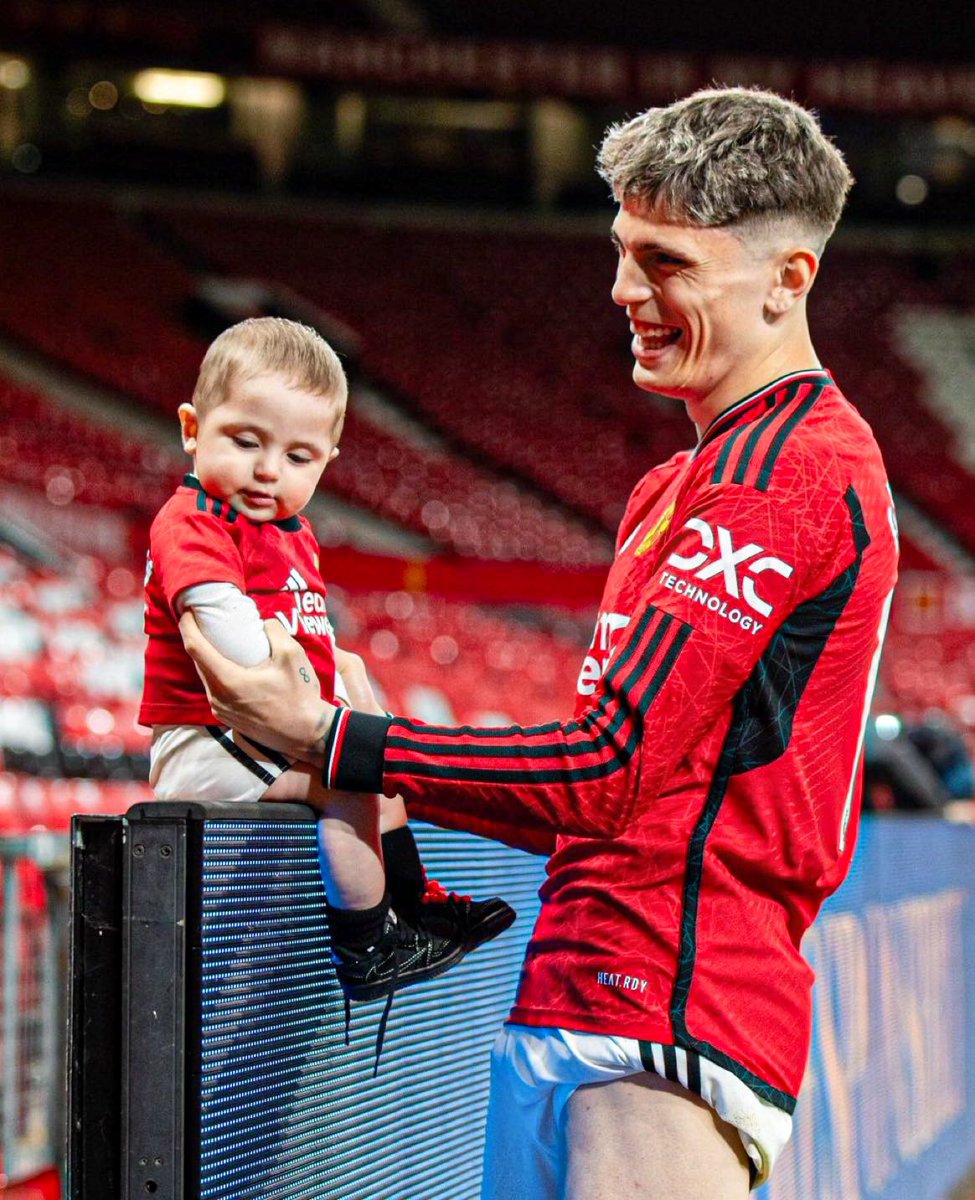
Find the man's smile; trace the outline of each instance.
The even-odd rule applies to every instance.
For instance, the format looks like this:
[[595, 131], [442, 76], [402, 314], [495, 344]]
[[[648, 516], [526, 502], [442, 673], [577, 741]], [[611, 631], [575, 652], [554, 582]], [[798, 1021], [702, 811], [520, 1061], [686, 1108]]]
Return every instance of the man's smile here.
[[683, 331], [677, 326], [631, 320], [630, 328], [634, 336], [632, 342], [632, 352], [635, 358], [639, 359], [656, 354], [674, 344], [681, 338]]

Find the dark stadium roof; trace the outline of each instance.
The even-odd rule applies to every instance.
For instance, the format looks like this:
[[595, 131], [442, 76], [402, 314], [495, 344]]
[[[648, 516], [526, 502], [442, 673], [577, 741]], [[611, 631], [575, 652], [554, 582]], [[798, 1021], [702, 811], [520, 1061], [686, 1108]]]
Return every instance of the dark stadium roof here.
[[152, 30], [184, 25], [198, 43], [201, 30], [217, 30], [230, 37], [230, 46], [246, 43], [256, 24], [294, 22], [320, 27], [553, 42], [579, 42], [691, 52], [708, 50], [803, 59], [861, 57], [926, 61], [972, 61], [975, 56], [975, 5], [949, 0], [926, 6], [911, 0], [867, 0], [855, 5], [846, 0], [814, 0], [786, 5], [779, 0], [752, 0], [741, 3], [636, 4], [629, 1], [594, 5], [591, 0], [492, 0], [488, 3], [460, 3], [456, 0], [249, 0], [245, 6], [234, 0], [121, 0], [76, 0], [68, 6], [60, 0], [14, 0], [0, 7], [0, 40], [10, 31], [32, 29], [35, 46], [51, 35], [55, 41], [73, 25], [76, 35], [96, 25], [105, 40], [111, 27], [131, 45], [134, 25], [142, 23], [146, 42], [152, 43]]

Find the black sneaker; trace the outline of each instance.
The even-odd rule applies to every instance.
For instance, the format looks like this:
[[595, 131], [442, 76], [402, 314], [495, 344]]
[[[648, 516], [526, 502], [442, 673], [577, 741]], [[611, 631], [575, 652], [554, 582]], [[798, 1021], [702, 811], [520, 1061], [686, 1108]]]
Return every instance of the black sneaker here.
[[446, 891], [437, 880], [425, 878], [425, 890], [422, 898], [418, 924], [447, 939], [462, 944], [466, 953], [491, 940], [510, 927], [516, 917], [515, 911], [504, 901], [497, 897], [479, 901], [468, 896]]
[[332, 952], [337, 977], [347, 998], [356, 1001], [367, 1001], [386, 997], [392, 992], [415, 983], [438, 977], [459, 962], [468, 949], [464, 941], [423, 925], [415, 928], [389, 909], [381, 937], [377, 943], [364, 952], [352, 951], [333, 945]]
[[364, 952], [352, 951], [333, 945], [332, 953], [336, 974], [345, 995], [345, 1042], [349, 1045], [351, 1020], [351, 1000], [367, 1001], [385, 997], [385, 1006], [378, 1026], [373, 1077], [377, 1075], [394, 993], [403, 987], [442, 975], [463, 958], [467, 948], [462, 941], [443, 936], [423, 927], [415, 928], [389, 910], [379, 942]]

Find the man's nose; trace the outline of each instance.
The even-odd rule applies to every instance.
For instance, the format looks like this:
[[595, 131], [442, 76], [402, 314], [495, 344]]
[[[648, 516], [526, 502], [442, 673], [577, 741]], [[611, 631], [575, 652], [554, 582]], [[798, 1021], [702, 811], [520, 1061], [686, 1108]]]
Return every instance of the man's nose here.
[[611, 294], [615, 303], [622, 307], [641, 304], [652, 297], [653, 291], [646, 277], [630, 255], [622, 255], [619, 260], [615, 279]]

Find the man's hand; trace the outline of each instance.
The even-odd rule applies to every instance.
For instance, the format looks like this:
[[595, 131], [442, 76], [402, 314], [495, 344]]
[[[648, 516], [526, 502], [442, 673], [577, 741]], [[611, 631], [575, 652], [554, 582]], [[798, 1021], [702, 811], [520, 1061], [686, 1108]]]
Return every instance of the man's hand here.
[[271, 657], [254, 668], [239, 667], [216, 651], [200, 631], [191, 612], [186, 612], [180, 620], [179, 627], [185, 648], [192, 658], [204, 683], [211, 706], [218, 720], [261, 744], [277, 749], [289, 756], [319, 766], [324, 763], [324, 745], [337, 709], [322, 700], [318, 679], [304, 651], [275, 618], [265, 621], [264, 627], [271, 649]]

